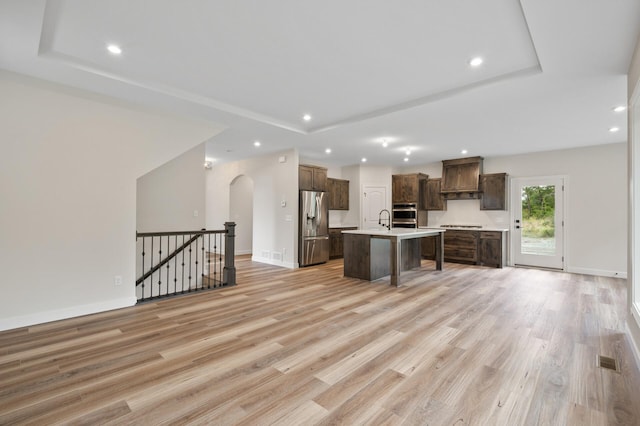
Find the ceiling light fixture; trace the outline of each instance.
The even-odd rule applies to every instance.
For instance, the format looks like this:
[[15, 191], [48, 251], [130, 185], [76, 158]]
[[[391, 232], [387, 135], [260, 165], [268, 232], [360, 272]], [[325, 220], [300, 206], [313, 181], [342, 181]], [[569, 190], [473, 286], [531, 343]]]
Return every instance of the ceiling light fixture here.
[[383, 138], [382, 145], [385, 149], [388, 145], [388, 143], [385, 138], [384, 140]]
[[119, 55], [122, 53], [122, 49], [118, 46], [114, 44], [111, 44], [107, 46], [107, 50], [111, 53], [115, 55]]
[[617, 106], [614, 108], [613, 109], [614, 112], [621, 112], [626, 110], [626, 106], [624, 106], [620, 105], [622, 106]]
[[610, 129], [609, 127], [609, 132], [614, 133], [619, 131], [620, 130], [619, 127], [611, 127]]
[[468, 150], [464, 149], [462, 149], [461, 152], [461, 154], [467, 154], [468, 152]]
[[329, 154], [333, 151], [329, 148], [327, 148], [326, 150], [325, 148], [325, 153], [328, 154]]
[[207, 169], [211, 169], [212, 167], [212, 161], [205, 161], [204, 164], [204, 168]]
[[362, 162], [366, 162], [368, 160], [366, 158], [362, 158], [361, 160]]
[[483, 63], [483, 59], [480, 57], [474, 57], [469, 61], [469, 65], [470, 65], [473, 67], [477, 67], [481, 65]]
[[405, 153], [407, 156], [411, 155], [411, 150], [407, 149], [405, 152]]
[[302, 115], [304, 116], [302, 117], [304, 121], [310, 121], [312, 117], [311, 116], [310, 114], [304, 114], [306, 115]]
[[259, 147], [261, 146], [261, 142], [259, 141], [255, 141], [254, 144], [255, 147]]
[[404, 159], [404, 162], [408, 162], [409, 160], [408, 156], [407, 158], [406, 156]]

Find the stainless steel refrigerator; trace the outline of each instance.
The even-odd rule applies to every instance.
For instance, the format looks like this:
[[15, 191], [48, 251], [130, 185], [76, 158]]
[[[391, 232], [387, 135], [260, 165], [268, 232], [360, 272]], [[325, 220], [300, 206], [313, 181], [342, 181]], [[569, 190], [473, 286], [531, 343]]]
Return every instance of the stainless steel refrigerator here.
[[299, 251], [299, 266], [307, 266], [327, 262], [329, 258], [328, 212], [328, 198], [327, 193], [316, 191], [300, 191], [300, 206], [299, 210], [300, 214], [299, 223], [300, 232]]

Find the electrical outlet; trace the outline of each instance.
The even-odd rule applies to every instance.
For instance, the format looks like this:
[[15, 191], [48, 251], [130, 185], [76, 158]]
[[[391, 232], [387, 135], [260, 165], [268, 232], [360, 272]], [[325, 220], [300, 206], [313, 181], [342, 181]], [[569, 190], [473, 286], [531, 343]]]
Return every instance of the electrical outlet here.
[[117, 275], [117, 276], [114, 277], [114, 285], [117, 286], [121, 286], [122, 284], [122, 276]]

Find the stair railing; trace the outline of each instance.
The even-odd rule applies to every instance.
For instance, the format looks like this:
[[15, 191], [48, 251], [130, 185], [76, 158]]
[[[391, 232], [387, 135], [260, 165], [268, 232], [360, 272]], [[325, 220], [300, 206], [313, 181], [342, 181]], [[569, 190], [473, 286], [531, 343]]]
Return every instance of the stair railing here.
[[212, 230], [136, 233], [138, 259], [137, 266], [139, 278], [135, 281], [138, 302], [203, 290], [236, 285], [235, 256], [235, 222], [226, 222], [224, 230]]

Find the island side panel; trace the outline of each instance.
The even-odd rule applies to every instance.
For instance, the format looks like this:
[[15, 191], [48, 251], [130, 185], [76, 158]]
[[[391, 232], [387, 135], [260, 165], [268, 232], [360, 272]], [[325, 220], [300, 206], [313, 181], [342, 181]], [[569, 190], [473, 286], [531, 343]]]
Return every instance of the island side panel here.
[[401, 271], [405, 271], [420, 267], [421, 265], [421, 238], [414, 238], [410, 239], [402, 240], [401, 249], [401, 259], [402, 263], [401, 267]]
[[444, 262], [444, 232], [442, 232], [436, 236], [435, 249], [436, 270], [443, 270]]
[[345, 233], [343, 235], [343, 250], [344, 276], [362, 279], [366, 280], [370, 280], [370, 236]]
[[344, 276], [349, 277], [372, 281], [390, 274], [390, 248], [389, 241], [372, 237], [368, 235], [343, 233], [344, 243], [343, 249], [344, 253]]
[[391, 274], [391, 245], [393, 242], [387, 239], [371, 238], [371, 242], [370, 246], [371, 252], [370, 276], [372, 281], [387, 276]]

